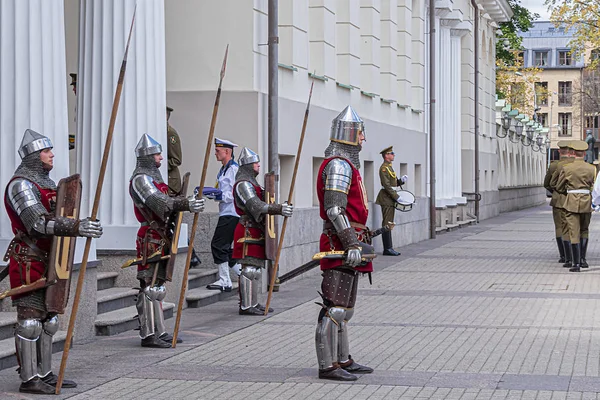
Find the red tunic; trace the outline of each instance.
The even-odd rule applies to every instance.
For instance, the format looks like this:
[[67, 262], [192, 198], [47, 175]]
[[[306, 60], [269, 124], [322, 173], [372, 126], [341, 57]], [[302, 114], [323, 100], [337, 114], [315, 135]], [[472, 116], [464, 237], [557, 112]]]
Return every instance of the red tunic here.
[[[11, 255], [9, 262], [9, 276], [11, 288], [15, 288], [25, 284], [29, 284], [34, 282], [45, 276], [46, 266], [44, 262], [28, 257], [24, 257], [19, 260], [15, 259], [15, 255]], [[30, 237], [27, 230], [20, 218], [10, 205], [7, 194], [9, 184], [18, 177], [13, 177], [7, 186], [5, 191], [4, 202], [10, 220], [13, 233], [21, 232], [23, 234], [29, 236], [29, 239], [41, 250], [49, 254], [52, 246], [53, 236]], [[41, 194], [41, 202], [48, 212], [48, 214], [52, 214], [52, 204], [56, 199], [56, 191], [52, 189], [43, 189], [34, 182], [29, 181], [38, 188]], [[22, 241], [20, 240], [15, 243], [14, 251], [18, 252], [29, 247]], [[11, 299], [17, 299], [25, 295], [15, 295]], [[26, 267], [29, 263], [29, 268]]]
[[[321, 165], [317, 176], [321, 177], [326, 166], [332, 159], [337, 158], [347, 161], [352, 168], [352, 178], [347, 197], [346, 215], [349, 221], [363, 225], [366, 224], [368, 217], [368, 202], [366, 193], [359, 170], [355, 168], [350, 161], [342, 157], [331, 157], [324, 160]], [[325, 252], [335, 250], [344, 250], [343, 246], [335, 234], [330, 237], [322, 232], [320, 239], [320, 251]], [[317, 179], [317, 193], [319, 201], [320, 216], [325, 221], [329, 221], [324, 206], [324, 189], [325, 185], [322, 179]], [[343, 264], [343, 260], [337, 259], [322, 259], [320, 264], [322, 270], [330, 269], [338, 267]], [[366, 265], [354, 268], [360, 272], [373, 272], [372, 262], [370, 262]], [[361, 229], [355, 228], [358, 233], [358, 240], [365, 241], [361, 233]]]
[[[148, 257], [158, 250], [159, 244], [148, 241], [144, 244], [144, 239], [148, 231], [148, 237], [156, 241], [160, 241], [162, 238], [159, 233], [148, 225], [142, 225], [137, 232], [136, 249], [138, 258], [142, 258], [142, 251], [146, 245], [146, 252]], [[136, 218], [140, 223], [149, 223], [153, 221], [147, 221], [147, 220], [139, 209], [142, 207], [146, 214], [150, 216], [153, 220], [158, 222], [159, 224], [164, 223], [161, 218], [154, 213], [151, 209], [143, 205], [141, 206], [134, 204], [134, 210]], [[153, 180], [153, 183], [159, 191], [165, 194], [168, 194], [168, 185], [164, 183], [159, 183]], [[149, 268], [151, 264], [146, 264], [144, 265], [138, 265], [138, 272]], [[162, 253], [163, 256], [168, 254], [169, 250], [168, 246], [163, 246]], [[131, 192], [131, 182], [130, 184], [130, 194]]]
[[[247, 256], [254, 257], [260, 259], [266, 259], [264, 239], [264, 226], [255, 222], [251, 215], [248, 214], [251, 220], [251, 226], [246, 227], [241, 223], [245, 219], [242, 215], [247, 215], [243, 209], [239, 208], [236, 202], [234, 201], [235, 208], [237, 213], [241, 218], [236, 227], [234, 233], [234, 247], [232, 257], [233, 259], [240, 260]], [[264, 201], [263, 189], [258, 185], [253, 185], [253, 186], [259, 199]], [[253, 240], [260, 241], [260, 243], [250, 244], [252, 243], [239, 242], [240, 239]], [[239, 182], [235, 182], [233, 189], [234, 194]]]

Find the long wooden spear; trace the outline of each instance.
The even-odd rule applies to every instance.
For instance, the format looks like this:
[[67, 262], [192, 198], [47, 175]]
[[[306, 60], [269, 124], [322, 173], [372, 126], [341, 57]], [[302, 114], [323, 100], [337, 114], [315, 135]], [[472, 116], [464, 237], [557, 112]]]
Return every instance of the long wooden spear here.
[[[123, 85], [126, 68], [128, 51], [133, 31], [137, 6], [136, 4], [133, 15], [124, 55], [121, 66], [114, 98], [107, 136], [96, 189], [94, 201], [90, 218], [96, 220], [100, 204], [100, 200], [108, 159], [110, 152], [116, 119], [120, 101]], [[59, 394], [62, 386], [68, 357], [74, 332], [74, 328], [80, 299], [83, 286], [87, 263], [90, 251], [92, 238], [87, 238], [86, 241], [75, 294], [66, 337], [55, 394]]]
[[[314, 82], [314, 80], [311, 85], [308, 101], [305, 112], [297, 153], [295, 161], [295, 165], [290, 186], [288, 198], [288, 204], [292, 203], [295, 184], [298, 169], [307, 125]], [[288, 217], [284, 217], [275, 260], [270, 283], [268, 296], [265, 308], [264, 315], [267, 315], [273, 294], [273, 289], [276, 281], [280, 258], [286, 229], [287, 225]]]
[[[206, 176], [212, 145], [220, 101], [222, 84], [225, 75], [228, 52], [228, 45], [227, 45], [220, 75], [219, 85], [217, 90], [207, 142], [199, 188], [196, 198], [202, 198], [202, 190], [205, 184]], [[191, 233], [190, 235], [186, 261], [180, 295], [178, 305], [172, 343], [172, 347], [175, 349], [179, 330], [184, 300], [188, 282], [188, 277], [192, 255], [195, 236], [199, 218], [199, 214], [195, 212], [194, 216]]]

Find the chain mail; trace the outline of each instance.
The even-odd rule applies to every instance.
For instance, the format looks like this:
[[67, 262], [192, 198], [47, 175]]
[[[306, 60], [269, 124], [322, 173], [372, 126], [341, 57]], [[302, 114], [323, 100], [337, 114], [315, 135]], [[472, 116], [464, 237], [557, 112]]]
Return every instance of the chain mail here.
[[245, 256], [245, 257], [237, 261], [244, 266], [253, 266], [261, 268], [265, 268], [265, 260], [250, 256]]
[[158, 216], [160, 217], [162, 221], [166, 221], [169, 216], [174, 208], [174, 199], [161, 192], [150, 195], [147, 199], [145, 205], [147, 207]]
[[23, 158], [21, 163], [15, 171], [13, 178], [16, 177], [22, 177], [38, 185], [43, 189], [49, 189], [56, 190], [57, 188], [56, 184], [49, 176], [49, 171], [43, 168], [43, 164], [40, 158], [41, 151], [37, 151]]
[[333, 207], [338, 206], [346, 209], [347, 203], [347, 195], [341, 192], [330, 190], [326, 190], [324, 194], [323, 204], [325, 212], [326, 211]]
[[238, 171], [235, 178], [235, 183], [242, 181], [247, 181], [253, 184], [253, 185], [260, 186], [256, 179], [257, 174], [253, 168], [253, 164], [247, 164], [239, 167]]
[[329, 145], [325, 151], [325, 157], [328, 158], [334, 156], [339, 156], [343, 157], [347, 159], [353, 164], [356, 169], [360, 169], [360, 163], [359, 154], [362, 148], [362, 145], [350, 145], [332, 141]]
[[155, 181], [159, 183], [164, 183], [163, 179], [159, 169], [156, 167], [156, 163], [154, 159], [154, 155], [145, 156], [137, 157], [136, 167], [133, 172], [131, 176], [130, 181], [137, 175], [142, 174], [149, 176]]

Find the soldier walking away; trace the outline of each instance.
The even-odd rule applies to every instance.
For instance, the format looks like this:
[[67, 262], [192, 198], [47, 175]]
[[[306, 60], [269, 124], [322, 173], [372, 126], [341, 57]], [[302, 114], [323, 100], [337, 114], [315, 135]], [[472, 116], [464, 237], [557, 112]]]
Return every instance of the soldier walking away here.
[[223, 164], [218, 173], [216, 187], [217, 191], [206, 195], [207, 198], [211, 198], [219, 203], [219, 218], [211, 243], [211, 248], [214, 262], [217, 266], [219, 271], [219, 280], [206, 286], [208, 290], [218, 290], [229, 292], [232, 290], [232, 283], [229, 272], [229, 267], [233, 268], [238, 277], [241, 271], [241, 267], [236, 261], [232, 259], [232, 245], [235, 229], [239, 221], [239, 217], [235, 209], [233, 198], [233, 186], [239, 167], [234, 159], [233, 150], [238, 145], [227, 140], [215, 138], [215, 158]]
[[171, 280], [172, 271], [168, 267], [170, 260], [165, 259], [154, 262], [143, 262], [155, 255], [159, 257], [174, 256], [169, 254], [173, 232], [174, 215], [178, 212], [185, 211], [196, 213], [204, 210], [204, 199], [167, 196], [168, 188], [162, 178], [159, 168], [163, 159], [161, 145], [148, 135], [144, 134], [135, 148], [137, 163], [130, 180], [129, 192], [134, 204], [135, 216], [141, 225], [137, 233], [136, 247], [137, 257], [142, 259], [143, 264], [138, 265], [137, 279], [140, 283], [140, 291], [137, 297], [136, 304], [140, 325], [141, 347], [171, 348], [172, 336], [166, 332], [162, 307], [162, 301], [166, 294], [165, 281]]
[[555, 206], [559, 195], [559, 193], [552, 188], [550, 184], [553, 175], [558, 165], [560, 160], [564, 160], [568, 155], [568, 151], [569, 141], [559, 141], [557, 144], [559, 148], [559, 160], [553, 160], [550, 164], [544, 179], [544, 186], [551, 195], [550, 205], [552, 208], [553, 219], [555, 228], [555, 236], [559, 254], [559, 263], [566, 263], [565, 250], [562, 237], [565, 229], [561, 216], [561, 209]]
[[[13, 232], [15, 236], [8, 247], [5, 259], [9, 261], [9, 273], [11, 289], [24, 288], [42, 283], [41, 288], [21, 294], [12, 296], [12, 303], [17, 309], [17, 322], [15, 330], [16, 353], [19, 364], [18, 371], [22, 382], [18, 391], [36, 394], [54, 394], [57, 377], [51, 370], [52, 346], [52, 338], [59, 326], [57, 315], [47, 305], [51, 299], [47, 297], [47, 291], [43, 284], [50, 269], [56, 267], [49, 256], [51, 252], [55, 238], [63, 236], [99, 238], [102, 234], [102, 227], [98, 221], [92, 221], [88, 218], [82, 220], [56, 215], [57, 185], [48, 175], [53, 166], [53, 145], [50, 139], [28, 128], [25, 132], [18, 152], [22, 160], [8, 184], [5, 191], [4, 201]], [[73, 388], [77, 386], [75, 382], [64, 379], [62, 387]]]
[[[166, 106], [167, 132], [167, 148], [168, 170], [168, 192], [169, 196], [185, 196], [187, 193], [181, 193], [182, 186], [181, 175], [179, 169], [182, 163], [182, 157], [181, 140], [176, 130], [169, 124], [170, 116], [174, 109], [172, 107]], [[192, 258], [190, 264], [191, 267], [199, 266], [201, 262], [194, 249], [192, 249]]]
[[574, 161], [574, 151], [572, 147], [572, 141], [565, 141], [564, 143], [567, 147], [567, 155], [558, 162], [550, 180], [549, 189], [553, 194], [553, 200], [556, 193], [556, 200], [553, 206], [558, 210], [560, 217], [560, 221], [562, 228], [562, 238], [565, 255], [565, 262], [563, 265], [564, 268], [572, 268], [572, 248], [570, 240], [569, 229], [567, 224], [564, 206], [566, 195], [556, 190], [556, 188], [560, 174], [564, 166]]
[[[392, 164], [395, 158], [395, 154], [393, 150], [393, 146], [389, 146], [380, 152], [384, 160], [379, 170], [379, 175], [382, 188], [381, 187], [375, 203], [381, 206], [382, 214], [382, 227], [393, 227], [393, 223], [395, 214], [395, 205], [399, 198], [398, 194], [394, 188], [406, 183], [408, 179], [407, 175], [398, 178], [393, 168]], [[382, 233], [383, 249], [384, 247], [383, 255], [396, 256], [401, 254], [394, 249], [392, 238], [392, 233], [389, 229]]]
[[593, 165], [589, 164], [584, 161], [585, 153], [588, 147], [586, 142], [582, 141], [575, 141], [571, 143], [575, 153], [575, 160], [563, 167], [558, 179], [556, 190], [566, 195], [564, 209], [572, 250], [573, 266], [568, 270], [572, 272], [580, 272], [580, 268], [588, 268], [588, 264], [586, 260], [586, 256], [589, 238], [589, 225], [591, 220], [592, 204], [591, 190], [594, 184], [596, 176], [596, 170]]
[[261, 282], [262, 270], [265, 266], [265, 261], [267, 257], [265, 249], [265, 228], [266, 218], [271, 215], [281, 215], [287, 217], [291, 217], [293, 213], [293, 206], [286, 203], [280, 204], [265, 202], [264, 188], [259, 185], [256, 178], [260, 171], [260, 159], [258, 154], [244, 146], [238, 160], [239, 168], [233, 188], [235, 209], [240, 218], [234, 233], [234, 244], [233, 257], [243, 266], [239, 278], [239, 314], [264, 316], [265, 307], [258, 302], [258, 293]]
[[368, 252], [373, 253], [372, 247], [364, 242], [369, 242], [368, 230], [365, 225], [368, 218], [368, 200], [359, 170], [360, 165], [359, 154], [365, 139], [363, 121], [349, 105], [332, 121], [330, 143], [325, 152], [325, 159], [320, 166], [316, 188], [319, 201], [320, 215], [323, 221], [323, 231], [320, 238], [320, 252], [336, 250], [346, 251], [344, 259], [321, 259], [321, 267], [323, 279], [321, 287], [323, 302], [318, 318], [315, 338], [319, 369], [318, 378], [345, 381], [353, 381], [357, 379], [356, 374], [371, 373], [374, 369], [359, 364], [353, 360], [350, 354], [348, 335], [348, 322], [353, 315], [357, 293], [359, 273], [371, 273], [373, 269], [371, 262], [363, 262], [363, 256]]

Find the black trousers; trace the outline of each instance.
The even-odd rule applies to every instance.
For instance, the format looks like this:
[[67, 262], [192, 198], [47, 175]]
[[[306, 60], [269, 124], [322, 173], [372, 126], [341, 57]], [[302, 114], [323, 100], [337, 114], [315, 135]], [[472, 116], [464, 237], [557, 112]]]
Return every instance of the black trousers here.
[[234, 236], [234, 232], [239, 220], [239, 217], [233, 216], [220, 216], [211, 243], [211, 248], [214, 261], [215, 264], [220, 264], [226, 262], [231, 266], [235, 265], [235, 262], [231, 259], [232, 253], [232, 243]]

